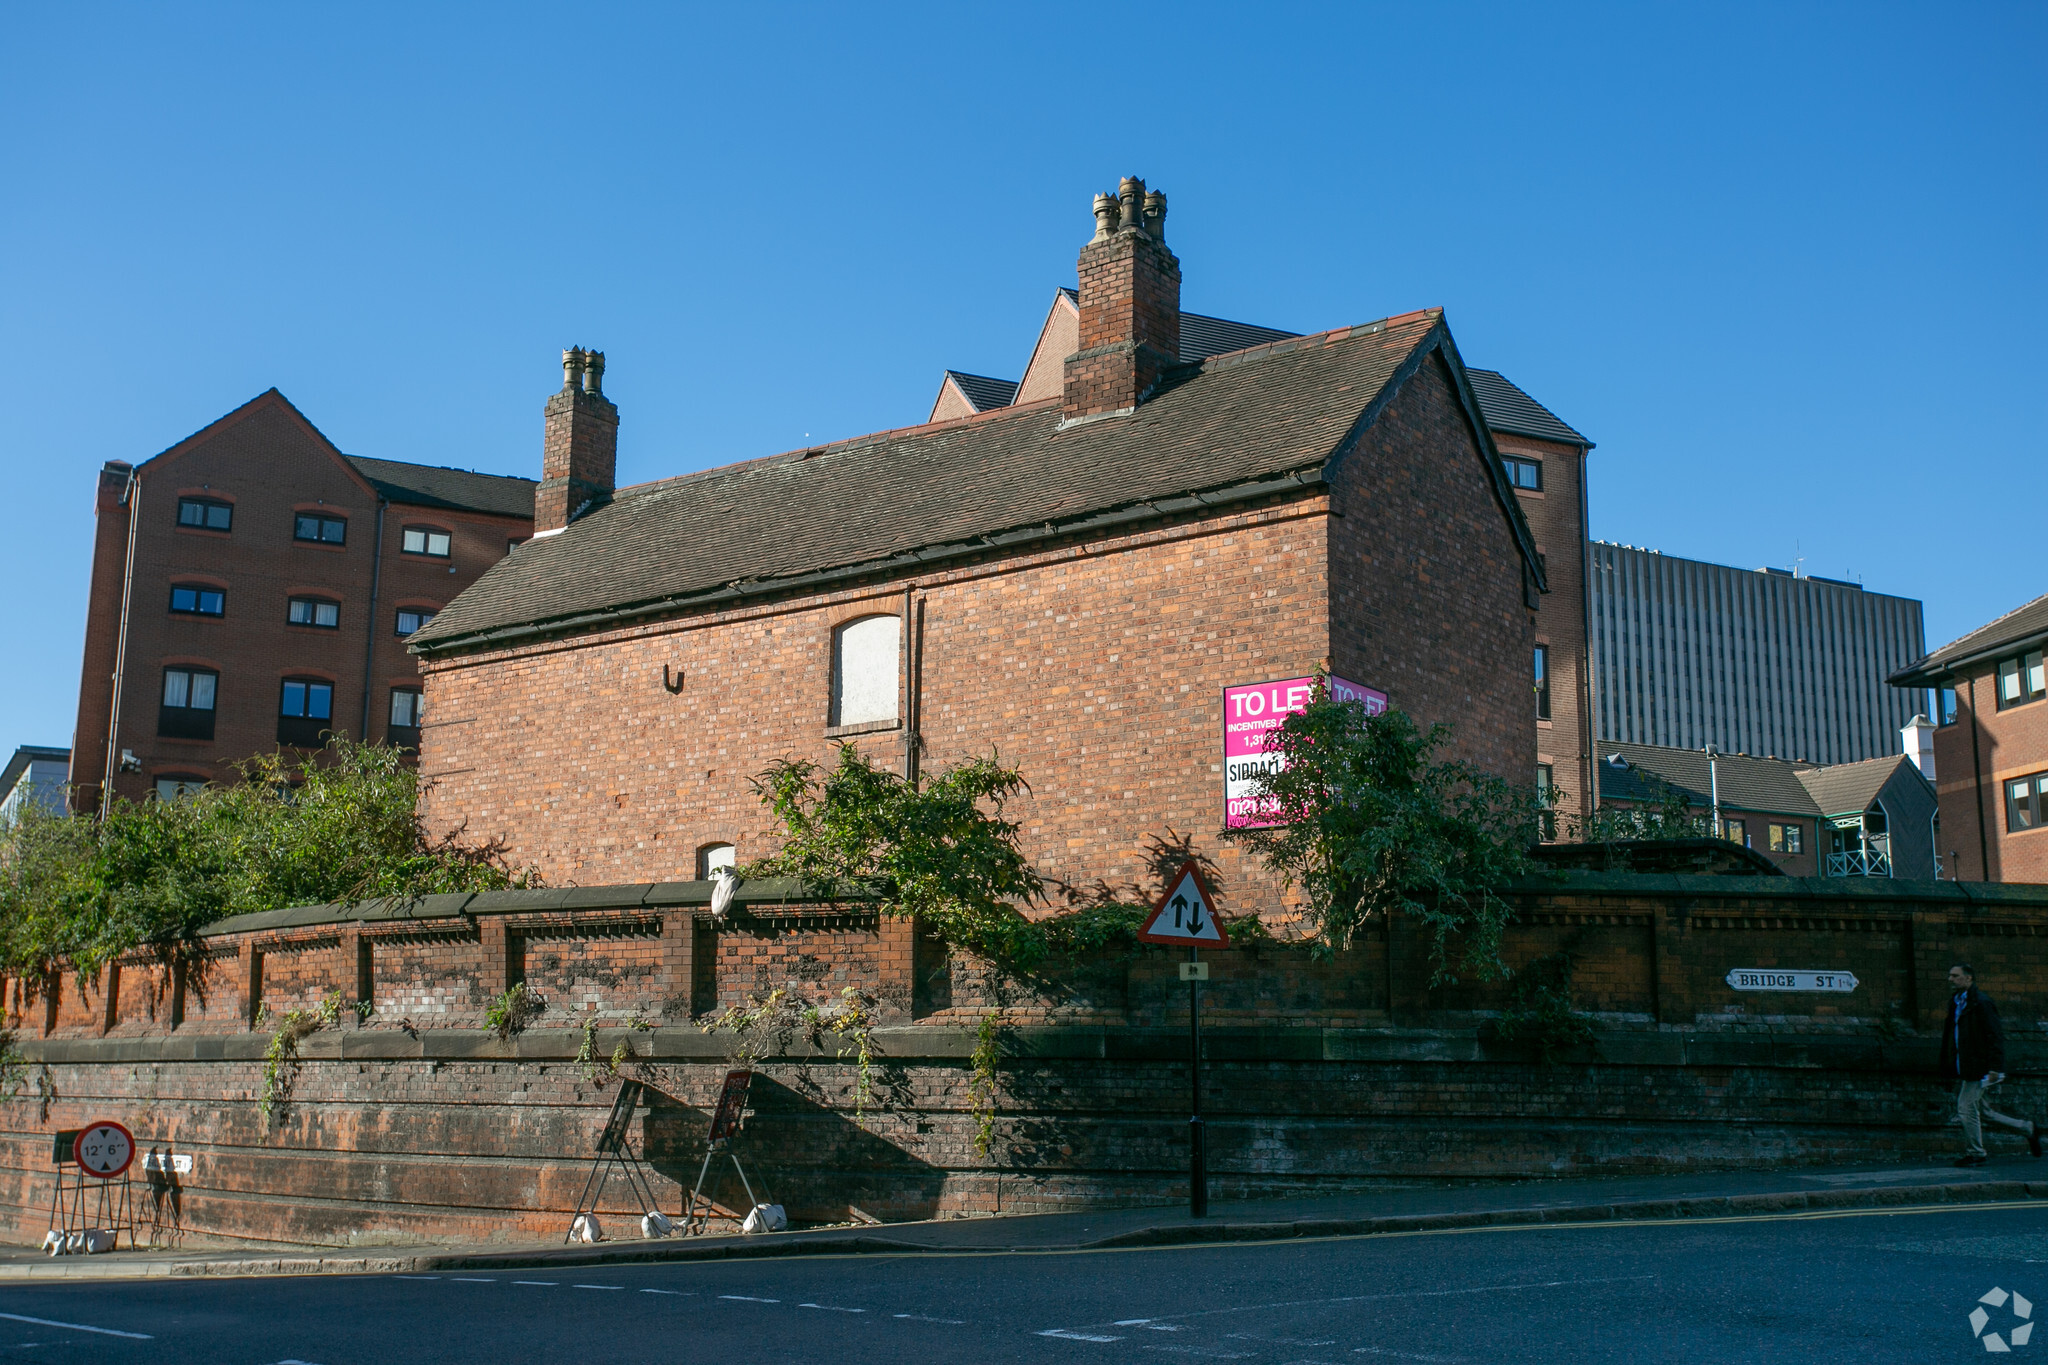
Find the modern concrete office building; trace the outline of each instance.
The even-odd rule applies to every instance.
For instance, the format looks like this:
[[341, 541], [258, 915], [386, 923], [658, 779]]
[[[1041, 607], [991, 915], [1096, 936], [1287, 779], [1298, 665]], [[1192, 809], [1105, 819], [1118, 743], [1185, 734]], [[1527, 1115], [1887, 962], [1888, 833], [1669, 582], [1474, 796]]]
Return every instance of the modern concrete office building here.
[[1590, 625], [1597, 731], [1600, 739], [1694, 750], [1711, 743], [1725, 752], [1775, 757], [1815, 764], [1851, 763], [1899, 753], [1900, 729], [1927, 706], [1925, 690], [1893, 687], [1887, 677], [1925, 655], [1922, 602], [1863, 590], [1859, 584], [1771, 569], [1742, 570], [1596, 540], [1591, 546]]

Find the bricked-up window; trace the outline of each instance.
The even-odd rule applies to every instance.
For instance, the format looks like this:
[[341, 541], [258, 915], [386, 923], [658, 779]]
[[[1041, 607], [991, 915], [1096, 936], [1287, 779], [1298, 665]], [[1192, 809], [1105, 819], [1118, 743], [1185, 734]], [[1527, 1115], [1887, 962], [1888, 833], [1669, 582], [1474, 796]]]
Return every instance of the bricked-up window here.
[[178, 525], [185, 527], [225, 532], [231, 531], [233, 510], [230, 504], [210, 499], [196, 498], [180, 498], [178, 505]]
[[1937, 690], [1938, 724], [1943, 726], [1954, 725], [1957, 719], [1957, 690], [1953, 687], [1942, 687]]
[[2006, 782], [2007, 832], [2016, 832], [2043, 827], [2048, 821], [2048, 773], [2040, 773]]
[[446, 531], [424, 527], [405, 527], [402, 534], [402, 548], [404, 553], [446, 558], [451, 556], [451, 534]]
[[329, 629], [339, 629], [339, 603], [327, 600], [304, 597], [291, 598], [288, 605], [288, 620], [291, 624]]
[[898, 674], [901, 640], [899, 618], [891, 614], [866, 617], [839, 627], [834, 633], [830, 718], [827, 724], [837, 727], [891, 722], [898, 718]]
[[165, 669], [161, 698], [158, 735], [166, 738], [212, 740], [214, 736], [218, 674], [212, 671], [184, 668]]
[[1540, 461], [1520, 457], [1503, 456], [1502, 466], [1511, 484], [1519, 489], [1542, 491], [1542, 466]]
[[1768, 846], [1772, 853], [1795, 855], [1803, 853], [1803, 825], [1798, 823], [1784, 823], [1772, 822], [1768, 829]]
[[698, 880], [710, 880], [719, 868], [736, 868], [737, 862], [735, 845], [724, 842], [716, 842], [699, 849], [697, 875]]
[[1534, 688], [1538, 720], [1551, 720], [1551, 701], [1548, 669], [1547, 646], [1538, 644], [1534, 651]]
[[423, 693], [418, 689], [395, 688], [391, 691], [389, 714], [389, 725], [394, 732], [401, 731], [412, 732], [408, 742], [416, 742], [418, 729], [422, 723], [422, 712]]
[[331, 684], [321, 680], [288, 678], [282, 681], [277, 739], [279, 743], [301, 747], [319, 747], [331, 725], [333, 689]]
[[159, 800], [170, 801], [192, 796], [203, 790], [208, 785], [207, 778], [182, 774], [159, 775], [154, 782], [154, 793]]
[[1997, 707], [2002, 709], [2039, 700], [2048, 695], [2048, 667], [2044, 667], [2044, 651], [2037, 650], [2025, 655], [2000, 661], [1997, 671]]
[[294, 536], [296, 540], [340, 545], [345, 543], [347, 523], [345, 519], [313, 513], [297, 513], [294, 519]]
[[202, 585], [174, 585], [171, 590], [169, 610], [175, 614], [210, 616], [218, 617], [224, 615], [224, 592], [220, 589]]
[[433, 610], [414, 608], [400, 608], [396, 614], [396, 634], [401, 637], [408, 636], [430, 622], [436, 614]]

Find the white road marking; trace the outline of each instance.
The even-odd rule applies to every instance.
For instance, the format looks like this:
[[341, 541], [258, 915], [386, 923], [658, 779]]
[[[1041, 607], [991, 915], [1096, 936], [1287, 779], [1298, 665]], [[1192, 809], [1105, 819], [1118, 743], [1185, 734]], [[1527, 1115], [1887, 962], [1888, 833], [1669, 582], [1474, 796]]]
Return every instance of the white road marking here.
[[624, 1288], [619, 1285], [589, 1284], [578, 1283], [571, 1286], [582, 1289], [603, 1290], [616, 1290]]
[[26, 1316], [8, 1313], [0, 1313], [0, 1319], [90, 1333], [139, 1340], [153, 1340], [150, 1335]]
[[[461, 1277], [450, 1277], [452, 1282], [471, 1283], [496, 1283], [495, 1278]], [[280, 1365], [284, 1365], [281, 1361]]]
[[1623, 1277], [1603, 1277], [1514, 1284], [1504, 1284], [1440, 1290], [1421, 1290], [1317, 1299], [1283, 1301], [1195, 1311], [1162, 1319], [1147, 1319], [1147, 1323], [1188, 1320], [1250, 1311], [1420, 1298], [1457, 1296], [1609, 1283], [1627, 1283], [1658, 1278], [1654, 1274]]
[[1123, 1339], [1119, 1336], [1083, 1333], [1060, 1329], [1043, 1330], [1035, 1334], [1045, 1337], [1103, 1343], [1112, 1342]]
[[867, 1309], [827, 1305], [806, 1302], [797, 1305], [801, 1308], [843, 1312], [848, 1313], [865, 1313]]
[[556, 1287], [558, 1282], [517, 1281], [513, 1282], [515, 1286]]
[[738, 1295], [719, 1295], [720, 1299], [725, 1300], [775, 1304], [781, 1301], [777, 1299]]
[[437, 1275], [417, 1275], [397, 1274], [394, 1278], [410, 1280], [439, 1280], [441, 1277]]
[[695, 1292], [687, 1291], [676, 1291], [652, 1288], [643, 1288], [638, 1292], [661, 1295], [682, 1296], [695, 1296]]
[[965, 1320], [956, 1320], [904, 1313], [898, 1313], [893, 1315], [896, 1319], [917, 1321], [948, 1325], [965, 1325]]
[[1309, 1346], [1324, 1346], [1336, 1344], [1336, 1339], [1296, 1339], [1263, 1337], [1255, 1334], [1238, 1332], [1227, 1334], [1230, 1338], [1264, 1343]]
[[1420, 1354], [1378, 1347], [1353, 1348], [1353, 1353], [1387, 1357], [1448, 1365], [1465, 1360], [1463, 1357]]

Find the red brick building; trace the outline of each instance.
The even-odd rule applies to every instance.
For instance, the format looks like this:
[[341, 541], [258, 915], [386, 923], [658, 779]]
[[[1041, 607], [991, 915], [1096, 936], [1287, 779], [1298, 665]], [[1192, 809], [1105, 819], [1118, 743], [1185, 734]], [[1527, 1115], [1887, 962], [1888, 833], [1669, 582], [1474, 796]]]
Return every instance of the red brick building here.
[[421, 679], [405, 639], [531, 533], [534, 481], [344, 455], [274, 388], [140, 465], [109, 461], [98, 477], [96, 532], [80, 693], [70, 772], [74, 810], [97, 809], [108, 773], [118, 794], [132, 799], [233, 776], [238, 761], [283, 745], [317, 745], [327, 729], [407, 745], [417, 743]]
[[1057, 395], [626, 489], [611, 490], [617, 411], [591, 388], [583, 352], [565, 355], [566, 386], [549, 402], [536, 538], [467, 591], [411, 642], [426, 675], [430, 718], [421, 741], [430, 821], [502, 836], [557, 883], [627, 883], [693, 876], [709, 858], [767, 852], [769, 826], [748, 779], [781, 754], [826, 759], [835, 740], [856, 738], [897, 765], [940, 764], [993, 750], [1022, 768], [1033, 789], [1016, 811], [1038, 866], [1073, 883], [1138, 879], [1149, 836], [1188, 834], [1220, 863], [1225, 901], [1277, 910], [1278, 890], [1222, 840], [1222, 688], [1304, 675], [1325, 663], [1427, 721], [1454, 721], [1460, 753], [1525, 781], [1537, 755], [1528, 671], [1543, 580], [1536, 547], [1441, 313], [1433, 310], [1181, 362], [1178, 260], [1164, 244], [1164, 198], [1130, 181], [1096, 203], [1097, 234], [1081, 252], [1077, 334]]
[[2048, 882], [2048, 663], [2048, 596], [2042, 596], [1943, 647], [1888, 679], [1894, 686], [1935, 689], [1934, 773], [1939, 800], [1940, 852], [1952, 874], [1960, 879], [2009, 882]]
[[[1595, 444], [1498, 372], [1473, 368], [1466, 371], [1474, 401], [1495, 442], [1546, 569], [1548, 589], [1537, 612], [1537, 640], [1531, 659], [1538, 723], [1537, 781], [1559, 787], [1559, 814], [1589, 816], [1597, 803], [1588, 592], [1586, 458]], [[948, 421], [1062, 393], [1064, 358], [1079, 348], [1079, 294], [1075, 289], [1057, 288], [1019, 381], [946, 370], [927, 421]], [[1290, 331], [1182, 312], [1178, 357], [1189, 362], [1300, 336]]]

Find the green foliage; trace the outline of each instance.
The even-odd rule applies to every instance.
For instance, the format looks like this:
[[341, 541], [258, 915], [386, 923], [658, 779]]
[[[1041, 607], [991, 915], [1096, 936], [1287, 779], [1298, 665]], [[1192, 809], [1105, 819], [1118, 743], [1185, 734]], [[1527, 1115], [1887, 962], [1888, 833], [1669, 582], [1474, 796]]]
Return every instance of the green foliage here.
[[[336, 1023], [343, 1005], [342, 993], [337, 989], [328, 993], [319, 1006], [310, 1009], [290, 1008], [282, 1015], [265, 1051], [264, 1089], [260, 1107], [267, 1132], [289, 1105], [302, 1064], [299, 1055], [299, 1045], [306, 1037]], [[260, 1008], [255, 1024], [259, 1030], [271, 1015], [266, 1005]]]
[[16, 825], [0, 832], [0, 968], [35, 980], [67, 960], [85, 977], [119, 954], [150, 944], [167, 956], [190, 949], [203, 925], [228, 916], [291, 906], [539, 884], [533, 872], [508, 866], [501, 842], [468, 843], [459, 832], [436, 838], [417, 819], [418, 776], [394, 749], [335, 740], [319, 753], [295, 759], [277, 753], [248, 760], [240, 780], [174, 800], [115, 801], [104, 818], [59, 818], [31, 806]]
[[617, 1049], [608, 1067], [606, 1060], [599, 1056], [597, 1048], [598, 1015], [593, 1011], [587, 1014], [582, 1027], [582, 1039], [574, 1061], [586, 1082], [603, 1088], [617, 1072], [621, 1061]]
[[744, 868], [744, 877], [785, 876], [799, 880], [810, 894], [829, 897], [854, 884], [878, 896], [882, 913], [917, 917], [950, 941], [994, 959], [1032, 962], [1044, 956], [1045, 940], [1018, 908], [1041, 899], [1044, 885], [1018, 847], [1018, 825], [1003, 818], [1004, 805], [1027, 787], [1019, 773], [994, 756], [967, 760], [916, 786], [876, 765], [851, 743], [840, 745], [836, 764], [828, 770], [805, 759], [783, 759], [754, 779], [756, 789], [785, 832], [781, 850]]
[[1239, 948], [1252, 948], [1261, 944], [1274, 941], [1273, 936], [1260, 919], [1255, 914], [1240, 916], [1227, 921], [1222, 927], [1232, 946]]
[[733, 1041], [728, 1057], [732, 1063], [752, 1067], [763, 1057], [782, 1052], [799, 1036], [822, 1048], [826, 1032], [846, 1041], [844, 1046], [835, 1046], [835, 1056], [844, 1057], [850, 1053], [856, 1058], [856, 1122], [864, 1122], [865, 1108], [872, 1095], [872, 1065], [878, 1050], [872, 1038], [879, 1001], [873, 994], [853, 986], [843, 987], [837, 1000], [803, 1004], [801, 986], [794, 981], [773, 990], [765, 997], [749, 996], [747, 1006], [730, 1006], [722, 1014], [700, 1026], [702, 1033], [729, 1032]]
[[1573, 1008], [1570, 955], [1556, 954], [1535, 961], [1516, 973], [1507, 1007], [1492, 1021], [1492, 1035], [1501, 1041], [1533, 1049], [1542, 1063], [1549, 1064], [1561, 1054], [1589, 1044], [1595, 1035], [1591, 1024]]
[[1622, 841], [1705, 837], [1711, 832], [1711, 813], [1692, 807], [1688, 796], [1654, 773], [1640, 772], [1637, 777], [1655, 793], [1655, 801], [1626, 807], [1603, 805], [1587, 817], [1576, 817], [1568, 821], [1569, 838], [1574, 842], [1608, 844]]
[[1034, 922], [1032, 928], [1044, 946], [1042, 953], [1077, 956], [1113, 947], [1135, 948], [1138, 941], [1136, 936], [1151, 912], [1150, 906], [1105, 895], [1064, 912]]
[[1342, 948], [1373, 918], [1399, 912], [1429, 930], [1434, 984], [1456, 980], [1458, 970], [1495, 980], [1506, 972], [1499, 956], [1500, 933], [1513, 911], [1496, 891], [1531, 868], [1527, 850], [1543, 809], [1537, 794], [1461, 761], [1434, 758], [1451, 733], [1440, 723], [1423, 732], [1398, 709], [1370, 716], [1362, 703], [1334, 700], [1320, 677], [1312, 703], [1267, 735], [1266, 748], [1287, 764], [1259, 780], [1259, 793], [1276, 801], [1284, 825], [1235, 834], [1304, 892], [1314, 946], [1324, 954]]
[[532, 990], [522, 981], [515, 984], [500, 996], [495, 997], [487, 1009], [485, 1029], [506, 1042], [523, 1032], [546, 1007], [545, 999]]
[[993, 1140], [997, 1097], [996, 1069], [1001, 1055], [1001, 1015], [991, 1009], [983, 1014], [977, 1030], [975, 1047], [970, 1057], [971, 1071], [968, 1088], [969, 1105], [976, 1122], [975, 1150], [979, 1156], [986, 1158]]

